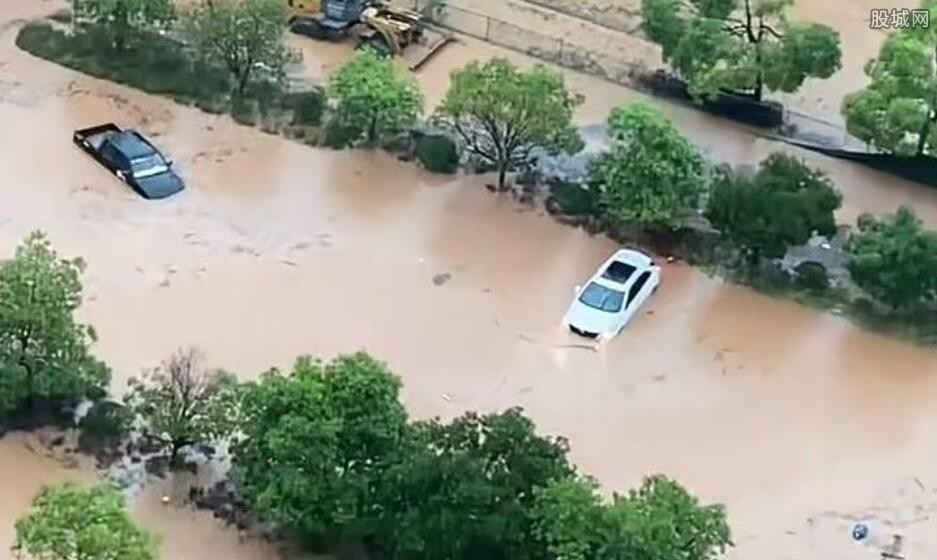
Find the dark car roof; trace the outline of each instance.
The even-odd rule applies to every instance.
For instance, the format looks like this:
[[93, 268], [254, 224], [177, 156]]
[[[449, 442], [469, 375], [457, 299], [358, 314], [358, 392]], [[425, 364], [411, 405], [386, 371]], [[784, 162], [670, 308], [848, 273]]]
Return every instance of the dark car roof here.
[[107, 140], [111, 143], [126, 156], [131, 159], [148, 156], [156, 153], [155, 148], [146, 141], [137, 131], [126, 130], [112, 136]]

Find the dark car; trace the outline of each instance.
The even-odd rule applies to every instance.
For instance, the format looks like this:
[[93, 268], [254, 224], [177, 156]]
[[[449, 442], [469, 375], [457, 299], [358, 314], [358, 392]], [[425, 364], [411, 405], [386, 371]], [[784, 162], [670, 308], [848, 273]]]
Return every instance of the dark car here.
[[155, 146], [141, 134], [133, 130], [124, 130], [112, 123], [75, 131], [73, 138], [74, 142], [146, 199], [162, 199], [184, 190], [184, 181], [172, 170], [172, 161], [165, 158]]

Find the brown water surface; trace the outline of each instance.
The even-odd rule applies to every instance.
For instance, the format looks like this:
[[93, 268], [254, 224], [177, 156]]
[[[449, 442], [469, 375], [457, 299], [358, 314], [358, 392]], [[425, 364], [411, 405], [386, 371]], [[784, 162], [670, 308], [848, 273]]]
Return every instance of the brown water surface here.
[[[726, 502], [736, 534], [735, 558], [871, 558], [878, 552], [850, 541], [848, 531], [855, 518], [871, 518], [875, 540], [896, 529], [906, 535], [909, 559], [937, 555], [937, 481], [932, 472], [937, 460], [937, 354], [859, 330], [844, 320], [715, 280], [686, 265], [666, 265], [661, 290], [622, 336], [597, 350], [584, 348], [558, 324], [575, 286], [616, 247], [486, 191], [481, 178], [434, 177], [381, 153], [311, 149], [131, 90], [84, 77], [16, 51], [9, 27], [0, 38], [0, 118], [7, 136], [0, 148], [0, 255], [8, 255], [27, 231], [44, 228], [65, 255], [82, 255], [88, 263], [83, 318], [98, 327], [100, 353], [115, 369], [114, 390], [122, 390], [125, 379], [184, 345], [197, 345], [213, 363], [250, 378], [271, 365], [287, 366], [302, 352], [326, 356], [365, 348], [384, 359], [404, 378], [406, 405], [419, 417], [523, 405], [545, 431], [569, 436], [576, 464], [599, 478], [607, 490], [625, 490], [653, 471], [672, 474], [708, 501]], [[147, 203], [128, 191], [70, 143], [72, 129], [111, 120], [147, 131], [177, 160], [190, 188], [174, 199]], [[136, 515], [165, 538], [164, 559], [273, 559], [274, 550], [256, 543], [241, 545], [236, 535], [203, 516], [174, 507], [182, 489], [153, 487], [138, 502]], [[846, 194], [843, 219], [912, 202], [929, 224], [937, 224], [936, 191], [825, 158], [807, 156], [830, 172]], [[0, 439], [0, 526], [5, 533], [42, 483], [88, 475], [87, 470], [69, 471], [23, 447], [19, 435]], [[719, 120], [670, 106], [667, 112], [716, 158], [754, 162], [779, 147]], [[468, 42], [448, 48], [419, 76], [431, 99], [439, 99], [449, 70], [467, 59], [499, 50]], [[568, 72], [573, 87], [589, 96], [578, 118], [589, 123], [635, 93]], [[15, 2], [0, 6], [0, 23], [50, 10], [51, 4]], [[453, 275], [443, 286], [432, 282], [442, 272]], [[157, 501], [162, 494], [175, 496], [168, 508]]]

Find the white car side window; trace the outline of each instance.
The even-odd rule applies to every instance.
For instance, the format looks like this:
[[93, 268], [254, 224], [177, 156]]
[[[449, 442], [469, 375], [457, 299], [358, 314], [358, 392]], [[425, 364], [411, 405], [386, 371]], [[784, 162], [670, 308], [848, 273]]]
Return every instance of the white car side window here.
[[627, 305], [630, 307], [648, 280], [650, 275], [649, 271], [645, 271], [637, 279], [634, 284], [631, 288], [629, 292], [628, 301]]

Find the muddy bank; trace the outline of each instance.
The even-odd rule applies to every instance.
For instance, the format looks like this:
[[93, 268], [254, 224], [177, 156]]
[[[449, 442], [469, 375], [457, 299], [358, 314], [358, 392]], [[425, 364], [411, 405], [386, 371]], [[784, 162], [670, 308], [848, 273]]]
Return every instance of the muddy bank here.
[[[937, 355], [861, 331], [840, 319], [724, 284], [684, 265], [666, 266], [660, 292], [623, 336], [596, 351], [581, 348], [558, 324], [574, 288], [616, 247], [608, 240], [590, 237], [482, 189], [484, 178], [435, 178], [381, 153], [316, 151], [145, 95], [89, 79], [15, 51], [4, 33], [0, 47], [0, 118], [16, 135], [0, 147], [0, 164], [10, 179], [0, 190], [0, 254], [7, 255], [29, 229], [44, 227], [64, 254], [86, 257], [84, 319], [98, 327], [100, 355], [115, 368], [114, 392], [122, 391], [126, 377], [156, 364], [181, 346], [197, 345], [212, 363], [248, 378], [306, 352], [327, 356], [363, 348], [387, 360], [404, 379], [406, 403], [416, 417], [523, 405], [545, 431], [570, 437], [574, 460], [611, 490], [632, 487], [646, 472], [667, 471], [708, 501], [726, 502], [737, 537], [733, 558], [865, 558], [877, 552], [849, 541], [849, 520], [874, 515], [873, 532], [891, 524], [907, 535], [906, 554], [917, 559], [937, 552], [933, 522], [916, 515], [934, 506], [937, 417]], [[153, 204], [139, 199], [70, 144], [72, 129], [108, 119], [157, 135], [191, 186], [182, 196]], [[237, 533], [220, 529], [211, 519], [160, 505], [156, 489], [142, 497], [137, 515], [165, 535], [164, 557], [185, 560], [208, 557], [275, 558], [270, 549], [239, 544]], [[902, 202], [916, 202], [924, 219], [937, 224], [937, 193], [817, 157], [845, 192], [844, 220], [861, 210], [885, 211]], [[720, 159], [755, 162], [778, 146], [688, 109], [666, 108], [679, 124]], [[0, 489], [10, 499], [0, 527], [9, 528], [40, 482], [68, 474], [37, 464], [5, 440], [0, 441], [0, 464], [9, 469]], [[637, 95], [591, 78], [569, 73], [572, 85], [590, 96], [577, 117], [585, 122], [601, 120], [609, 108]], [[443, 51], [419, 76], [430, 91], [444, 91], [444, 78], [458, 62], [496, 51], [466, 43]]]

